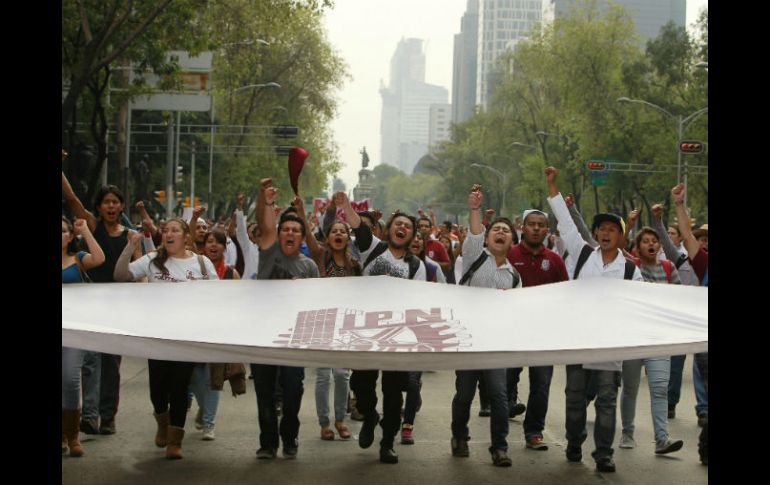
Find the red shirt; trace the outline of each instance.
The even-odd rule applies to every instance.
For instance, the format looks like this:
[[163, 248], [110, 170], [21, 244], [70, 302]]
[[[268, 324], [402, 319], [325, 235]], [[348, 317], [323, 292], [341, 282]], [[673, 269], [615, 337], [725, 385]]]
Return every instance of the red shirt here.
[[441, 242], [433, 239], [429, 239], [426, 243], [426, 255], [433, 260], [438, 263], [449, 263], [450, 261], [448, 254], [445, 248]]
[[708, 253], [700, 247], [698, 251], [695, 256], [695, 257], [690, 260], [691, 264], [696, 275], [700, 281], [702, 281], [708, 268]]
[[533, 254], [529, 247], [522, 243], [512, 246], [507, 255], [507, 259], [511, 264], [521, 275], [523, 287], [529, 287], [569, 280], [564, 260], [555, 252], [543, 247], [543, 251], [538, 254]]

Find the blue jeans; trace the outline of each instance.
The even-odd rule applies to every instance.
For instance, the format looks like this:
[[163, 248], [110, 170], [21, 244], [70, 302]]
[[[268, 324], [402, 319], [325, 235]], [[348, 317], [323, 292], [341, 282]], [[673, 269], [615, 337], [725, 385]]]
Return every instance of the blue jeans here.
[[91, 419], [95, 420], [101, 417], [101, 422], [108, 422], [113, 420], [118, 410], [120, 379], [119, 367], [121, 362], [121, 356], [117, 355], [86, 351], [82, 370], [83, 404], [82, 415], [84, 419]]
[[283, 410], [279, 428], [275, 404], [275, 396], [276, 376], [279, 366], [259, 364], [250, 364], [251, 372], [254, 377], [254, 385], [256, 393], [258, 417], [260, 432], [260, 447], [277, 449], [279, 444], [279, 433], [285, 447], [298, 447], [299, 421], [298, 417], [303, 393], [304, 368], [296, 367], [280, 366], [280, 381], [283, 389]]
[[332, 376], [334, 379], [334, 412], [336, 421], [343, 421], [347, 411], [347, 402], [350, 385], [349, 385], [351, 370], [342, 368], [318, 368], [316, 371], [316, 383], [315, 388], [316, 408], [320, 426], [327, 427], [330, 425], [329, 412], [329, 392]]
[[409, 379], [407, 389], [406, 398], [404, 406], [404, 411], [403, 422], [406, 424], [414, 424], [417, 410], [418, 404], [421, 399], [421, 380], [422, 372], [409, 372]]
[[697, 359], [693, 359], [693, 380], [696, 398], [696, 403], [695, 410], [697, 416], [706, 415], [708, 414], [708, 393], [701, 372], [697, 363]]
[[566, 388], [566, 437], [569, 447], [579, 448], [587, 437], [586, 423], [587, 415], [587, 405], [586, 388], [592, 376], [595, 378], [597, 394], [595, 403], [596, 415], [594, 430], [594, 440], [596, 448], [592, 455], [594, 459], [612, 456], [614, 452], [612, 445], [614, 438], [616, 419], [617, 395], [621, 377], [619, 371], [592, 370], [585, 369], [579, 364], [566, 366], [567, 379]]
[[[550, 386], [553, 374], [553, 366], [537, 366], [535, 367], [529, 367], [529, 376], [530, 388], [525, 418], [523, 424], [525, 439], [529, 439], [535, 436], [541, 436], [544, 429], [549, 397]], [[509, 406], [516, 403], [518, 396], [518, 392], [517, 388], [522, 368], [509, 368], [507, 371], [507, 385]]]
[[83, 363], [84, 355], [86, 351], [68, 347], [62, 347], [62, 409], [71, 410], [75, 410], [80, 409], [81, 391], [81, 370]]
[[635, 429], [634, 422], [638, 390], [640, 381], [642, 363], [647, 369], [651, 406], [651, 412], [655, 437], [656, 441], [664, 441], [669, 438], [667, 427], [667, 394], [670, 371], [670, 358], [665, 357], [661, 358], [652, 358], [623, 361], [622, 379], [621, 412], [622, 430], [623, 434], [633, 435]]
[[204, 427], [213, 427], [215, 424], [215, 419], [221, 394], [221, 390], [212, 389], [210, 382], [210, 376], [211, 374], [210, 365], [205, 363], [196, 363], [191, 376], [190, 385], [190, 389], [194, 394], [201, 412]]
[[492, 445], [490, 451], [495, 449], [508, 450], [506, 438], [509, 430], [508, 418], [509, 410], [507, 397], [506, 374], [506, 369], [489, 369], [485, 370], [456, 370], [456, 392], [452, 402], [452, 419], [451, 428], [453, 437], [462, 440], [469, 439], [469, 430], [467, 425], [470, 417], [470, 409], [475, 393], [477, 382], [482, 374], [483, 376], [491, 408], [490, 431]]

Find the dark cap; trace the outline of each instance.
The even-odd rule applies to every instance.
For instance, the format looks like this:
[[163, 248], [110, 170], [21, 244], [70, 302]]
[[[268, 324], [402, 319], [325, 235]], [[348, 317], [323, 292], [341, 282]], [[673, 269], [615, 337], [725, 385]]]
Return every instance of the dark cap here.
[[620, 227], [621, 233], [625, 233], [625, 224], [622, 218], [616, 214], [610, 213], [599, 213], [594, 216], [592, 227], [592, 231], [596, 230], [602, 222], [611, 222], [616, 224]]

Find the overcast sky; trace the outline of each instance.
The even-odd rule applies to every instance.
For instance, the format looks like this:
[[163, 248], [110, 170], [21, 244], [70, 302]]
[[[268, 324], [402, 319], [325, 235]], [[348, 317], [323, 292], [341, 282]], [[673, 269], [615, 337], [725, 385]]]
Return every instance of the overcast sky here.
[[[345, 183], [349, 192], [356, 185], [361, 167], [359, 150], [365, 145], [371, 160], [369, 169], [380, 163], [380, 128], [381, 98], [379, 94], [380, 82], [388, 83], [390, 60], [399, 41], [403, 38], [415, 37], [423, 39], [426, 58], [426, 82], [444, 87], [450, 92], [449, 101], [451, 103], [453, 47], [453, 35], [460, 32], [460, 22], [468, 0], [334, 0], [335, 8], [324, 15], [329, 40], [348, 66], [352, 78], [337, 93], [339, 104], [338, 114], [331, 127], [339, 150], [339, 155], [344, 167], [338, 175]], [[687, 0], [686, 22], [688, 26], [694, 22], [700, 9], [708, 4], [708, 0]]]

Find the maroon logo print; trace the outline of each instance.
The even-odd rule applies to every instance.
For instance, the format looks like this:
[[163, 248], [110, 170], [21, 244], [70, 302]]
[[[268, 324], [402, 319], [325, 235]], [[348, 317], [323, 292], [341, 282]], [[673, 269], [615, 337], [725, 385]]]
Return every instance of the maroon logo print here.
[[451, 309], [444, 308], [418, 309], [409, 309], [401, 311], [386, 311], [368, 312], [352, 309], [330, 308], [299, 312], [294, 329], [289, 329], [289, 333], [279, 335], [280, 340], [272, 342], [288, 348], [393, 352], [444, 352], [459, 351], [460, 347], [470, 347], [470, 336], [460, 324], [453, 318]]

